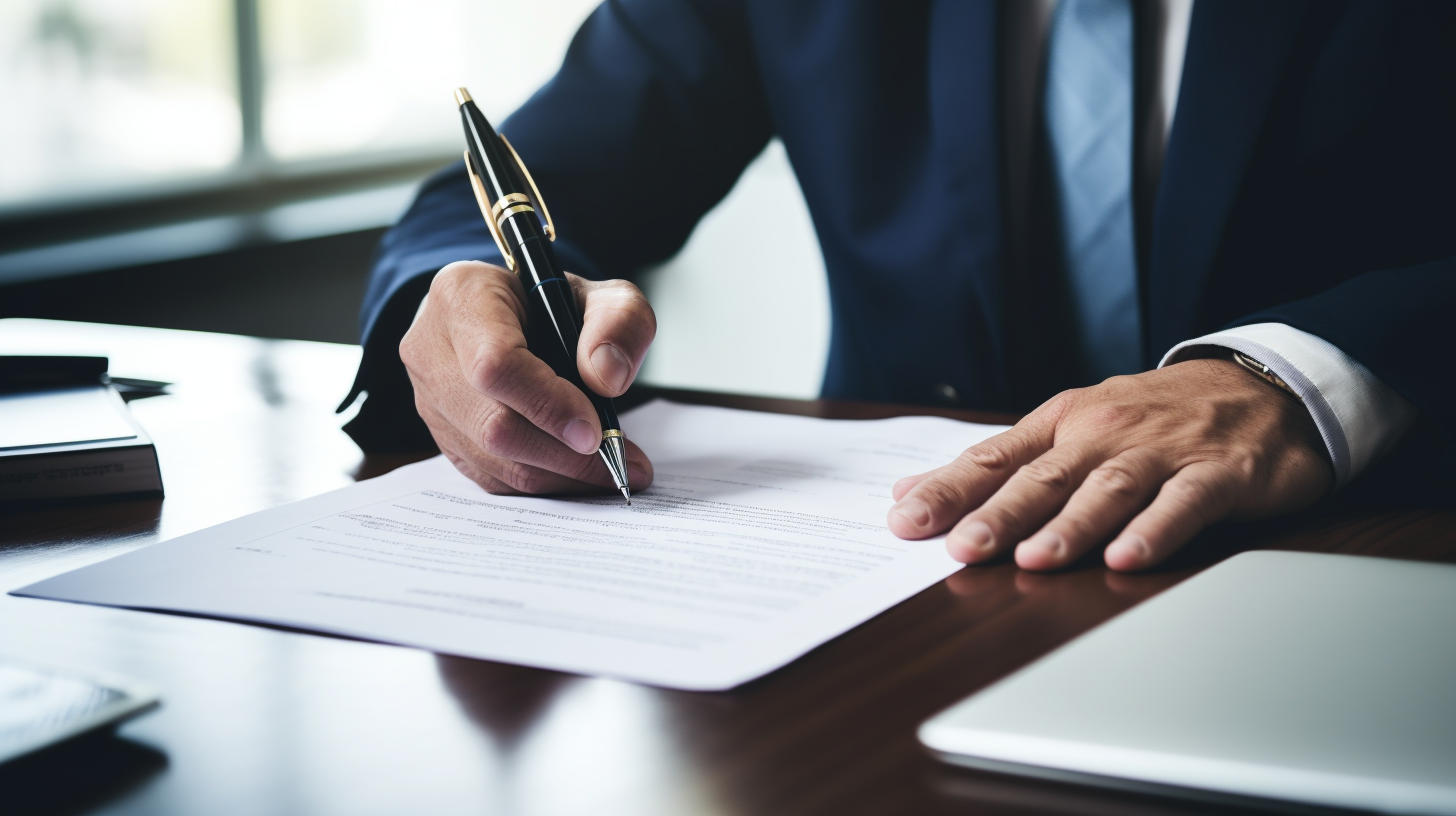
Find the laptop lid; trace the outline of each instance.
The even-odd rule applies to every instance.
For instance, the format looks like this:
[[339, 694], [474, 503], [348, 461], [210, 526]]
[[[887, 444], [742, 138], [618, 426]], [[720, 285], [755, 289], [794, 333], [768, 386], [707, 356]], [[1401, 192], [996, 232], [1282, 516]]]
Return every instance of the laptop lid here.
[[945, 760], [994, 770], [1169, 792], [1229, 795], [1390, 812], [1456, 814], [1456, 566], [1349, 556], [1262, 551], [1237, 555], [1119, 616], [928, 721], [919, 730], [922, 743]]

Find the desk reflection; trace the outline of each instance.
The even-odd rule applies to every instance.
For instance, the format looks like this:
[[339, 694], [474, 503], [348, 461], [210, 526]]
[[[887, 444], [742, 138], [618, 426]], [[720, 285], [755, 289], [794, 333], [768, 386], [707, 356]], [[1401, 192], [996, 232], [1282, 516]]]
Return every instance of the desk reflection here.
[[[1113, 581], [1100, 566], [1057, 575], [1031, 575], [1008, 563], [960, 571], [918, 597], [919, 611], [899, 606], [762, 679], [723, 693], [681, 692], [455, 657], [435, 658], [443, 686], [490, 745], [494, 758], [494, 809], [515, 813], [674, 813], [731, 814], [871, 812], [958, 812], [977, 799], [977, 812], [1024, 812], [1017, 780], [997, 786], [951, 773], [952, 784], [904, 783], [945, 772], [915, 742], [914, 725], [965, 694], [1044, 653], [1046, 640], [1062, 640], [1176, 582], [1174, 575], [1127, 576]], [[942, 630], [924, 629], [918, 637], [885, 637], [886, 631], [904, 631], [930, 614], [959, 624]], [[847, 795], [842, 799], [823, 795], [836, 787]], [[938, 664], [939, 673], [923, 672], [923, 664]], [[833, 778], [850, 784], [825, 786]]]
[[520, 814], [707, 814], [727, 812], [715, 792], [703, 787], [702, 767], [683, 751], [672, 724], [673, 706], [663, 704], [677, 693], [615, 681], [442, 655], [435, 659], [444, 686], [494, 749], [496, 787], [489, 812]]

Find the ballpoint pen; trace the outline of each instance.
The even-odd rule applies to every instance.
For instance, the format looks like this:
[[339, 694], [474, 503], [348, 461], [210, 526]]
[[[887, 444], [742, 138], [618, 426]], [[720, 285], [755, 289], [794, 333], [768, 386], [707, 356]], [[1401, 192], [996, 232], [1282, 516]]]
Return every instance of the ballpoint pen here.
[[531, 175], [503, 134], [497, 134], [463, 86], [454, 92], [466, 134], [465, 164], [478, 204], [508, 269], [517, 275], [526, 294], [526, 333], [528, 349], [552, 368], [555, 373], [580, 389], [593, 403], [604, 431], [598, 451], [609, 471], [614, 485], [630, 505], [630, 490], [625, 459], [625, 442], [612, 399], [595, 394], [581, 380], [575, 356], [580, 333], [579, 312], [572, 289], [551, 248], [556, 236], [554, 224]]

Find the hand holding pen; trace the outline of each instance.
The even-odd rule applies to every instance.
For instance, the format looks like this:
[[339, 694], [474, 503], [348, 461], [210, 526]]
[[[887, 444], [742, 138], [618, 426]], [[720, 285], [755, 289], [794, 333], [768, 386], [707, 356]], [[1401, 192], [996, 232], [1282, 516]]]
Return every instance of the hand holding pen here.
[[[652, 481], [652, 466], [642, 451], [619, 434], [609, 397], [621, 396], [636, 375], [655, 333], [655, 316], [638, 288], [625, 281], [592, 282], [560, 271], [550, 253], [550, 223], [523, 165], [480, 115], [470, 169], [475, 170], [477, 191], [492, 184], [494, 196], [482, 195], [482, 210], [511, 270], [475, 261], [459, 261], [440, 270], [399, 350], [414, 387], [416, 406], [441, 450], [462, 473], [493, 493], [571, 493], [640, 490]], [[610, 459], [616, 445], [622, 472], [614, 474]], [[462, 109], [475, 107], [464, 94]], [[573, 332], [576, 336], [568, 347], [562, 341]]]

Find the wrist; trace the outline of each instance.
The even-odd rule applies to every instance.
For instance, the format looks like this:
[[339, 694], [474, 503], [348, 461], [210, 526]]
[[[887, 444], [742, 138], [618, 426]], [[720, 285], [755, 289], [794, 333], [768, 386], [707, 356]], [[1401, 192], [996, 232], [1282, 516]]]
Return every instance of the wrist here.
[[1338, 474], [1317, 422], [1297, 392], [1276, 375], [1271, 379], [1259, 370], [1260, 363], [1247, 355], [1241, 361], [1226, 348], [1210, 347], [1204, 355], [1182, 362], [1191, 363], [1196, 361], [1217, 367], [1218, 373], [1213, 378], [1213, 387], [1235, 393], [1242, 402], [1243, 410], [1238, 416], [1238, 425], [1259, 436], [1261, 449], [1272, 452], [1292, 448], [1306, 449], [1329, 468], [1332, 477], [1337, 481]]
[[1266, 364], [1245, 353], [1235, 350], [1225, 350], [1229, 359], [1245, 371], [1277, 389], [1280, 393], [1302, 405], [1305, 401], [1296, 391]]

